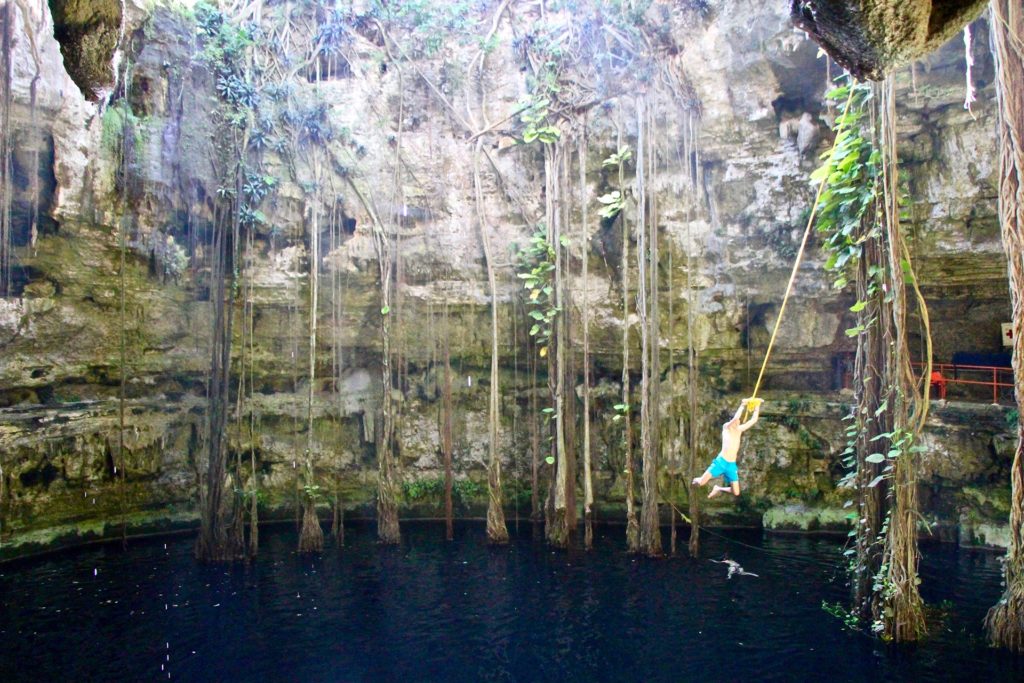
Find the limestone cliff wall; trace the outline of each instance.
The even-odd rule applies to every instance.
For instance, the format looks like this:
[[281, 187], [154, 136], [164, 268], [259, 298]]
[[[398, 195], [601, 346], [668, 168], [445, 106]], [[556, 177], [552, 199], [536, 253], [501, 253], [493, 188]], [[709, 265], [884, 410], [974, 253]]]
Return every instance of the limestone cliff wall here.
[[[14, 145], [13, 238], [17, 253], [11, 296], [0, 300], [0, 466], [3, 470], [0, 541], [17, 543], [68, 531], [188, 519], [194, 513], [196, 472], [203, 466], [205, 374], [210, 363], [209, 235], [217, 204], [215, 81], [199, 56], [202, 46], [191, 11], [129, 4], [111, 49], [113, 81], [83, 92], [68, 74], [47, 4], [34, 0], [6, 0], [14, 38], [11, 129]], [[513, 144], [520, 131], [515, 114], [529, 86], [513, 29], [537, 9], [529, 2], [498, 24], [482, 80], [467, 71], [477, 47], [453, 39], [425, 52], [421, 37], [397, 24], [384, 36], [368, 6], [346, 4], [346, 46], [319, 83], [297, 82], [303, 98], [318, 90], [335, 136], [323, 146], [325, 169], [313, 201], [311, 170], [269, 150], [261, 155], [261, 172], [278, 180], [242, 271], [254, 314], [246, 355], [255, 391], [232, 428], [233, 454], [255, 458], [268, 509], [287, 512], [298, 494], [297, 464], [305, 447], [305, 327], [308, 316], [308, 231], [310, 211], [319, 211], [335, 236], [323, 259], [314, 456], [323, 484], [352, 507], [367, 506], [374, 496], [374, 429], [381, 390], [379, 281], [373, 238], [374, 220], [392, 227], [401, 265], [392, 322], [401, 364], [401, 457], [404, 482], [438, 478], [440, 345], [448, 337], [456, 380], [456, 459], [459, 479], [483, 481], [489, 353], [488, 296], [473, 188], [471, 131], [487, 128], [483, 219], [498, 265], [502, 406], [501, 452], [511, 476], [510, 507], [527, 512], [532, 392], [514, 244], [524, 245], [543, 213], [542, 159], [537, 145]], [[648, 95], [657, 150], [653, 178], [662, 243], [662, 311], [667, 497], [686, 496], [675, 478], [687, 449], [678, 435], [686, 404], [686, 350], [691, 333], [700, 354], [705, 454], [712, 455], [721, 411], [752, 386], [812, 197], [808, 176], [828, 143], [827, 63], [788, 20], [785, 3], [653, 3], [643, 20], [661, 26], [662, 64], [686, 89], [680, 96]], [[964, 110], [964, 48], [960, 38], [898, 75], [902, 154], [910, 199], [910, 230], [932, 316], [938, 360], [958, 350], [999, 350], [999, 323], [1010, 315], [995, 209], [992, 71], [984, 22], [974, 24], [974, 109]], [[851, 351], [852, 295], [832, 289], [812, 248], [784, 322], [768, 380], [767, 424], [752, 437], [741, 471], [748, 493], [737, 510], [722, 508], [721, 519], [748, 522], [791, 505], [840, 508], [845, 495], [834, 487], [841, 469], [843, 393], [837, 391], [836, 360]], [[578, 200], [573, 205], [569, 249], [576, 259], [589, 247], [591, 282], [570, 281], [574, 321], [585, 296], [591, 303], [598, 387], [595, 412], [599, 507], [612, 516], [622, 501], [622, 426], [611, 421], [621, 370], [621, 268], [636, 282], [635, 259], [622, 263], [620, 222], [598, 221], [594, 199], [617, 183], [601, 163], [622, 141], [636, 149], [636, 92], [621, 93], [605, 82], [587, 119], [586, 178], [591, 223], [583, 227]], [[925, 507], [945, 523], [998, 519], [1008, 460], [1004, 411], [939, 410], [929, 432]], [[128, 101], [139, 151], [126, 172], [109, 137], [114, 98]], [[125, 303], [127, 426], [124, 481], [117, 474], [122, 275]], [[437, 508], [410, 489], [407, 503], [426, 515]], [[265, 24], [290, 4], [266, 2]], [[123, 230], [129, 258], [121, 274], [119, 243]], [[483, 500], [466, 484], [467, 510]], [[636, 179], [630, 166], [625, 190], [635, 192]]]

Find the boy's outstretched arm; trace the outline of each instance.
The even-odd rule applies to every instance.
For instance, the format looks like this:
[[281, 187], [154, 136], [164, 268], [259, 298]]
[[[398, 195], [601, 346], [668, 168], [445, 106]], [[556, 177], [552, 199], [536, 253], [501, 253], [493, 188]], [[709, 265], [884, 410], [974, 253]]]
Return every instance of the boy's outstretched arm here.
[[[759, 401], [755, 407], [751, 418], [746, 422], [739, 426], [740, 432], [745, 431], [752, 427], [758, 420], [761, 404]], [[741, 411], [745, 408], [746, 404], [745, 401], [742, 407], [741, 405]]]
[[747, 403], [743, 402], [738, 409], [729, 423], [738, 423], [742, 417]]

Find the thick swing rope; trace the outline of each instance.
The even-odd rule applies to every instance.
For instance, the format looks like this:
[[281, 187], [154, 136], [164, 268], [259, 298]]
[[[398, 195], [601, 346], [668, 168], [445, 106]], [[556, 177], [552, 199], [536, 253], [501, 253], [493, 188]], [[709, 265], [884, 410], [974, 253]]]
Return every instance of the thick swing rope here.
[[[750, 400], [746, 405], [745, 413], [749, 414], [753, 409], [751, 405], [755, 406], [759, 405], [757, 398], [766, 370], [796, 278], [817, 213], [819, 202], [828, 181], [827, 175], [819, 185], [801, 242], [772, 332]], [[828, 156], [827, 167], [831, 167], [838, 143], [845, 128], [841, 125], [836, 132], [836, 136]], [[848, 86], [850, 91], [843, 112], [848, 112], [854, 93], [854, 87], [852, 83]]]
[[[791, 295], [796, 278], [817, 213], [819, 203], [828, 181], [828, 174], [819, 184], [812, 207], [782, 301], [752, 394], [746, 404], [745, 413], [750, 414], [759, 403], [756, 399], [777, 337], [788, 301]], [[693, 527], [697, 527], [713, 535], [749, 548], [772, 554], [766, 549], [744, 543], [716, 533], [701, 525], [697, 525], [671, 502], [663, 499], [681, 518]], [[837, 131], [832, 147], [828, 154], [827, 165], [830, 169], [839, 142], [845, 127], [841, 124]], [[844, 114], [848, 112], [854, 95], [854, 87], [852, 82], [849, 86], [849, 94], [843, 109]], [[845, 117], [842, 123], [845, 124]]]

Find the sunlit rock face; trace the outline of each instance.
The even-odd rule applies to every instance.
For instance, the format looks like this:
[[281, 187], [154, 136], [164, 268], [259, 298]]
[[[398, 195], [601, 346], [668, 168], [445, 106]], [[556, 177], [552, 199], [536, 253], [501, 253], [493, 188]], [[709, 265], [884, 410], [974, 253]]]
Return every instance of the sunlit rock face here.
[[[471, 132], [495, 126], [484, 138], [482, 221], [491, 239], [499, 290], [501, 418], [500, 450], [510, 480], [509, 505], [527, 509], [533, 394], [546, 401], [543, 372], [534, 391], [514, 245], [524, 245], [544, 213], [543, 162], [539, 144], [515, 144], [523, 126], [515, 114], [530, 83], [508, 16], [498, 23], [481, 90], [467, 67], [477, 55], [476, 43], [451, 39], [425, 51], [420, 37], [393, 25], [385, 42], [369, 3], [355, 3], [345, 18], [345, 49], [321, 66], [319, 84], [308, 67], [292, 81], [296, 101], [312, 101], [318, 89], [334, 136], [322, 144], [318, 169], [273, 150], [295, 141], [270, 139], [259, 156], [258, 173], [276, 180], [241, 266], [241, 299], [252, 303], [251, 335], [238, 308], [234, 358], [253, 394], [230, 420], [231, 458], [254, 462], [269, 513], [292, 514], [306, 441], [310, 211], [319, 211], [322, 249], [313, 450], [318, 477], [350, 507], [372, 507], [381, 391], [379, 271], [374, 243], [375, 221], [393, 234], [398, 292], [390, 311], [398, 363], [402, 477], [406, 482], [437, 479], [443, 339], [451, 351], [457, 477], [484, 481], [490, 342], [489, 298], [474, 196]], [[44, 529], [100, 528], [125, 516], [131, 524], [186, 520], [194, 513], [196, 473], [205, 466], [205, 381], [209, 366], [211, 222], [218, 219], [217, 79], [203, 61], [193, 13], [176, 7], [151, 10], [128, 2], [127, 26], [105, 68], [93, 50], [88, 74], [120, 75], [83, 81], [54, 37], [54, 14], [39, 0], [18, 0], [11, 11], [19, 25], [13, 49], [14, 237], [17, 253], [12, 296], [0, 302], [0, 454], [4, 543]], [[685, 463], [686, 359], [690, 339], [700, 354], [701, 460], [714, 456], [719, 423], [755, 378], [813, 197], [808, 175], [831, 142], [832, 108], [822, 97], [838, 68], [817, 57], [817, 47], [791, 26], [784, 3], [654, 3], [642, 20], [658, 27], [660, 65], [680, 83], [679, 97], [656, 92], [647, 97], [658, 158], [646, 181], [655, 191], [659, 229], [665, 460], [673, 473]], [[1010, 314], [995, 211], [992, 71], [984, 23], [977, 23], [973, 48], [977, 103], [965, 112], [963, 43], [957, 38], [926, 60], [896, 73], [903, 164], [911, 203], [908, 230], [931, 312], [936, 357], [945, 360], [956, 350], [998, 350], [999, 323]], [[852, 293], [834, 290], [812, 237], [766, 378], [770, 405], [740, 467], [747, 495], [724, 519], [749, 523], [770, 506], [839, 507], [844, 403], [834, 360], [852, 351]], [[607, 81], [594, 95], [608, 101], [587, 111], [588, 225], [574, 197], [568, 227], [574, 338], [578, 340], [582, 300], [590, 301], [595, 365], [595, 454], [598, 508], [617, 515], [622, 503], [622, 425], [611, 420], [621, 378], [622, 270], [629, 272], [632, 309], [637, 282], [635, 233], [624, 264], [621, 224], [598, 220], [596, 198], [617, 186], [617, 176], [601, 165], [621, 140], [636, 151], [638, 95]], [[935, 458], [925, 459], [929, 512], [954, 522], [964, 515], [997, 519], [990, 496], [1008, 466], [998, 411], [980, 428], [947, 410], [936, 417]], [[118, 395], [120, 386], [123, 288], [126, 396], [125, 482], [118, 480]], [[260, 20], [268, 33], [279, 23], [284, 4], [266, 2]], [[127, 165], [119, 155], [127, 119], [136, 149]], [[434, 515], [438, 501], [409, 493], [406, 503]], [[589, 248], [590, 280], [586, 292], [578, 270], [584, 244]], [[636, 314], [630, 314], [631, 366], [639, 358]], [[626, 193], [637, 192], [635, 164], [626, 165]], [[124, 233], [127, 257], [122, 287], [119, 244]], [[667, 471], [664, 490], [686, 497]], [[637, 208], [630, 201], [624, 214], [632, 232]], [[966, 484], [982, 492], [972, 498], [953, 493]], [[975, 464], [959, 471], [947, 465], [958, 457]], [[564, 13], [548, 21], [583, 21]]]

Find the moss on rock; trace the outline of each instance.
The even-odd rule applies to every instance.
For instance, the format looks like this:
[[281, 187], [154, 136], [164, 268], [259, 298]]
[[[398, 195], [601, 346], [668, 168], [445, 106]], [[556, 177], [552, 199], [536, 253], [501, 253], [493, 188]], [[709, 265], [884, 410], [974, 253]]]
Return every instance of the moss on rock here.
[[951, 37], [966, 24], [978, 16], [987, 4], [986, 0], [834, 0], [811, 3], [804, 0], [791, 0], [791, 14], [794, 24], [805, 31], [840, 64], [858, 78], [881, 79], [895, 66], [931, 52]]
[[118, 44], [122, 17], [121, 4], [115, 0], [49, 0], [54, 20], [54, 32], [64, 58], [66, 70], [85, 96], [92, 100], [97, 99], [99, 92], [113, 83], [112, 60]]

